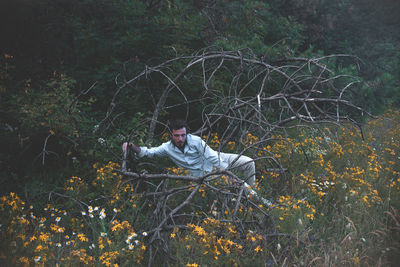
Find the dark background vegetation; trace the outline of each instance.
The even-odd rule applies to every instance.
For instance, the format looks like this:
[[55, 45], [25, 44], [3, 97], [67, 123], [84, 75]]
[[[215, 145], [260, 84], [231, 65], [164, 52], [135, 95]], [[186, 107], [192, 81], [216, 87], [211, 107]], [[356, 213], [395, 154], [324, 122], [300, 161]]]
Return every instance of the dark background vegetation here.
[[[118, 122], [123, 128], [104, 129], [96, 127], [104, 117], [117, 87], [115, 77], [131, 78], [145, 67], [160, 63], [173, 57], [192, 54], [205, 47], [217, 46], [227, 50], [250, 48], [254, 53], [268, 62], [274, 62], [286, 57], [306, 57], [336, 54], [347, 54], [355, 56], [357, 60], [339, 59], [331, 63], [334, 69], [362, 80], [359, 86], [352, 89], [357, 97], [352, 101], [377, 115], [390, 106], [395, 107], [400, 103], [400, 1], [349, 0], [335, 1], [314, 0], [226, 1], [206, 1], [72, 0], [44, 0], [38, 1], [16, 0], [1, 0], [0, 5], [0, 129], [0, 187], [3, 192], [56, 186], [71, 174], [84, 173], [93, 163], [116, 159], [121, 141], [116, 139], [119, 133], [126, 136], [128, 129], [141, 126], [141, 119], [151, 116], [155, 103], [153, 96], [159, 96], [164, 87], [155, 79], [150, 83], [143, 82], [120, 97], [119, 109], [131, 115]], [[203, 107], [199, 104], [193, 104], [189, 118], [193, 128], [199, 123], [199, 115]], [[161, 120], [181, 113], [178, 107], [162, 114]], [[188, 95], [196, 95], [196, 87], [183, 88]], [[97, 139], [107, 137], [107, 144], [100, 144]], [[220, 87], [230, 86], [222, 81]]]

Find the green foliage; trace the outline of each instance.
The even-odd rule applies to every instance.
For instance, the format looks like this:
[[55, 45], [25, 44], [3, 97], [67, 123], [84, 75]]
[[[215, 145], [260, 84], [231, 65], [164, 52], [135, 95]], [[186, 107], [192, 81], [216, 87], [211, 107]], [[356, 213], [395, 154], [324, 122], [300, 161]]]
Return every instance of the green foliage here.
[[[398, 45], [394, 40], [399, 39], [399, 17], [394, 14], [399, 14], [400, 6], [398, 2], [389, 0], [380, 2], [372, 1], [347, 0], [338, 2], [330, 1], [317, 1], [313, 0], [303, 1], [286, 0], [281, 3], [286, 7], [281, 9], [286, 15], [295, 17], [298, 22], [304, 25], [305, 45], [312, 45], [315, 49], [322, 50], [324, 54], [346, 54], [357, 56], [360, 60], [357, 74], [365, 81], [365, 85], [368, 89], [360, 88], [356, 103], [362, 105], [367, 109], [374, 112], [383, 112], [388, 104], [398, 102], [398, 87], [399, 79]], [[380, 76], [390, 74], [395, 80], [382, 82]], [[352, 63], [343, 58], [337, 64], [342, 67]]]
[[215, 44], [222, 47], [227, 50], [236, 50], [246, 48], [251, 48], [255, 54], [269, 59], [279, 57], [286, 57], [293, 56], [295, 52], [303, 41], [301, 34], [302, 26], [295, 21], [290, 17], [284, 17], [273, 13], [275, 9], [268, 4], [261, 1], [246, 1], [245, 4], [233, 1], [228, 4], [221, 2], [217, 9], [218, 14], [214, 14], [219, 18], [216, 23], [216, 31], [221, 32], [221, 37], [216, 40]]
[[[27, 136], [27, 132], [44, 132], [40, 124], [35, 128], [20, 111], [15, 99], [24, 95], [26, 81], [30, 81], [30, 98], [40, 98], [44, 96], [43, 89], [54, 71], [64, 74], [76, 83], [68, 88], [75, 97], [96, 83], [92, 90], [78, 100], [88, 104], [81, 111], [86, 116], [98, 121], [103, 118], [116, 88], [126, 80], [132, 78], [147, 65], [153, 65], [176, 56], [191, 54], [206, 46], [219, 46], [227, 50], [241, 49], [244, 54], [251, 52], [269, 62], [284, 57], [333, 53], [348, 53], [360, 57], [363, 62], [357, 70], [344, 58], [329, 64], [351, 75], [361, 75], [364, 85], [350, 89], [359, 94], [359, 103], [378, 110], [387, 103], [398, 104], [398, 58], [394, 41], [398, 33], [398, 18], [386, 10], [399, 8], [397, 4], [386, 1], [382, 5], [369, 0], [365, 5], [359, 1], [328, 2], [324, 1], [254, 1], [110, 1], [77, 0], [58, 4], [53, 1], [42, 1], [38, 6], [25, 1], [2, 1], [2, 25], [11, 25], [1, 28], [6, 41], [2, 43], [2, 69], [1, 78], [2, 106], [7, 106], [8, 110], [2, 113], [2, 121], [13, 128], [30, 126], [26, 129], [19, 128], [22, 135]], [[154, 75], [150, 81], [141, 80], [133, 89], [122, 92], [117, 111], [132, 114], [152, 112], [156, 101], [166, 86], [161, 77]], [[216, 90], [222, 92], [229, 90], [229, 82], [221, 71], [211, 86]], [[193, 81], [181, 83], [185, 93], [192, 98], [197, 98], [199, 93]], [[205, 106], [191, 104], [192, 118], [197, 118]], [[162, 115], [161, 119], [183, 112], [180, 106]], [[182, 103], [181, 97], [172, 95], [169, 100], [171, 105]], [[86, 145], [94, 147], [99, 136], [91, 139], [87, 136]], [[13, 144], [17, 141], [18, 132], [6, 136]], [[91, 132], [91, 127], [86, 125], [80, 135]], [[32, 99], [24, 101], [39, 104], [45, 100]], [[71, 134], [74, 122], [69, 126], [63, 128]], [[374, 12], [370, 19], [363, 19], [370, 10]], [[17, 121], [24, 121], [23, 126], [17, 125]], [[387, 29], [391, 29], [391, 34], [384, 34]], [[81, 150], [92, 150], [85, 147]], [[179, 73], [179, 67], [174, 72]]]
[[[76, 82], [61, 74], [60, 78], [51, 79], [41, 91], [32, 89], [28, 80], [26, 85], [25, 94], [17, 99], [21, 106], [21, 111], [22, 115], [21, 122], [21, 127], [27, 130], [30, 134], [34, 134], [33, 130], [44, 131], [48, 131], [52, 134], [58, 134], [73, 137], [77, 137], [78, 133], [77, 134], [76, 123], [82, 120], [82, 116], [80, 116], [78, 111], [73, 104], [74, 96], [69, 93], [74, 84]], [[38, 124], [40, 127], [38, 130]]]

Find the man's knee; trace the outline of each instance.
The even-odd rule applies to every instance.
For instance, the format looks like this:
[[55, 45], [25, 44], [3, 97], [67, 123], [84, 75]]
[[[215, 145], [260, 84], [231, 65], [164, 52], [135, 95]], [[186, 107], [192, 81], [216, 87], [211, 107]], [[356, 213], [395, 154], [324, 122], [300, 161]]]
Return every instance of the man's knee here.
[[255, 181], [255, 163], [253, 159], [247, 156], [243, 155], [239, 156], [238, 154], [224, 154], [223, 156], [231, 166], [232, 169], [241, 172], [246, 178], [246, 182], [250, 185], [254, 185]]
[[245, 155], [241, 156], [240, 161], [238, 164], [240, 167], [239, 167], [243, 172], [245, 175], [247, 179], [246, 180], [249, 185], [254, 185], [255, 181], [255, 163], [253, 159], [247, 156], [243, 156]]
[[247, 156], [242, 155], [240, 158], [240, 162], [242, 166], [242, 164], [247, 168], [255, 168], [255, 164], [253, 159]]

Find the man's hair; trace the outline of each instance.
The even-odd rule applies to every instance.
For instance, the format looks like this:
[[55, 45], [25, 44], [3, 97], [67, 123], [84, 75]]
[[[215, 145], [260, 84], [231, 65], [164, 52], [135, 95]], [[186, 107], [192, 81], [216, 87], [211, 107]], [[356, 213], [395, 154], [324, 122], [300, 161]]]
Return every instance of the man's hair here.
[[188, 127], [187, 122], [184, 120], [180, 119], [176, 119], [174, 120], [170, 120], [168, 124], [169, 131], [172, 132], [174, 130], [183, 129], [181, 128], [186, 128], [187, 132], [189, 130]]

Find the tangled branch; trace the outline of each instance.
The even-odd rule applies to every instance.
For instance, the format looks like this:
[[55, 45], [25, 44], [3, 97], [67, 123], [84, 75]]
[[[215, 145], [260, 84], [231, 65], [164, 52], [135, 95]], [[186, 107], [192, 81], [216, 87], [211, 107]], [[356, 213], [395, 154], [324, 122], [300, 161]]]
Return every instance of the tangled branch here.
[[[190, 56], [176, 57], [155, 66], [147, 66], [137, 75], [122, 82], [117, 82], [117, 88], [102, 124], [112, 123], [118, 104], [119, 95], [125, 90], [131, 90], [140, 84], [141, 80], [152, 81], [154, 75], [161, 79], [164, 87], [152, 95], [156, 100], [148, 132], [148, 143], [153, 139], [160, 114], [177, 105], [167, 106], [169, 97], [181, 98], [180, 106], [185, 106], [187, 119], [191, 106], [195, 103], [202, 108], [201, 126], [192, 133], [202, 136], [218, 129], [223, 141], [218, 148], [219, 151], [225, 147], [229, 140], [236, 140], [242, 144], [239, 156], [253, 151], [253, 160], [266, 162], [263, 169], [286, 175], [287, 168], [273, 152], [263, 151], [261, 156], [262, 147], [276, 139], [275, 134], [295, 127], [326, 123], [340, 124], [346, 121], [357, 125], [357, 115], [362, 114], [373, 116], [351, 102], [354, 95], [353, 89], [360, 81], [354, 77], [337, 73], [329, 67], [330, 59], [349, 55], [337, 55], [315, 58], [284, 58], [270, 62], [253, 54], [250, 50], [226, 51], [209, 48]], [[123, 158], [121, 173], [127, 178], [126, 183], [146, 183], [150, 189], [143, 193], [136, 193], [152, 203], [154, 208], [146, 232], [150, 234], [149, 241], [150, 248], [149, 267], [160, 249], [168, 259], [172, 259], [168, 253], [168, 232], [174, 228], [185, 228], [187, 223], [212, 214], [221, 220], [235, 224], [244, 234], [246, 229], [256, 228], [266, 237], [276, 235], [276, 230], [268, 209], [262, 206], [256, 197], [246, 194], [245, 182], [229, 170], [212, 172], [200, 178], [186, 175], [154, 174], [132, 172], [127, 169], [126, 153]], [[195, 97], [188, 97], [185, 87], [194, 85], [199, 89]], [[206, 190], [208, 198], [208, 205], [196, 204]], [[246, 138], [249, 132], [256, 134], [258, 140], [248, 143]], [[232, 211], [229, 216], [225, 216], [224, 210]], [[172, 199], [181, 199], [178, 203]], [[212, 210], [205, 210], [208, 206]]]

